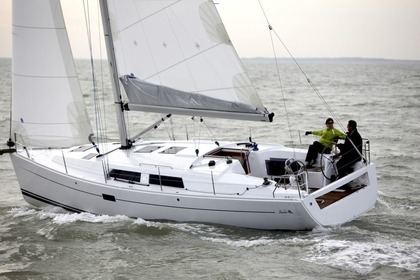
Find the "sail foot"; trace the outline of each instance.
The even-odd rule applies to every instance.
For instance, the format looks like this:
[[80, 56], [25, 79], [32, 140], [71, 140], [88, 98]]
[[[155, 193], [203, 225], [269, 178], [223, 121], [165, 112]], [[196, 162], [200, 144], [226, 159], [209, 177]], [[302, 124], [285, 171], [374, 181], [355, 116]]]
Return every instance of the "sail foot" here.
[[183, 91], [161, 85], [153, 84], [139, 79], [131, 75], [125, 75], [120, 78], [129, 100], [128, 106], [131, 110], [135, 110], [159, 113], [209, 117], [261, 121], [272, 121], [271, 114], [267, 110], [263, 111], [251, 105], [234, 101], [224, 100], [199, 93]]

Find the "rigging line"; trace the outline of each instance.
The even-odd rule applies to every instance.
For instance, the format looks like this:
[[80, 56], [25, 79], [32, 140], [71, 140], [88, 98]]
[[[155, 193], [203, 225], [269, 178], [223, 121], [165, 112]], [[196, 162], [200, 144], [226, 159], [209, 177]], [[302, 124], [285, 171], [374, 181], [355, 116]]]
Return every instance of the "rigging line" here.
[[[107, 130], [106, 106], [105, 107], [106, 102], [104, 84], [104, 66], [103, 61], [102, 42], [101, 38], [105, 37], [101, 33], [102, 28], [101, 27], [102, 22], [101, 21], [102, 17], [101, 16], [101, 12], [99, 6], [97, 6], [97, 19], [98, 33], [99, 51], [101, 82], [101, 88], [100, 92], [102, 97], [102, 107], [103, 125], [101, 128], [102, 133], [101, 134], [101, 139], [100, 143], [105, 143], [107, 135], [108, 135]], [[108, 146], [106, 145], [102, 145], [103, 153], [107, 153], [108, 151]], [[109, 168], [109, 164], [108, 157], [105, 157], [107, 167]]]
[[[163, 126], [164, 126], [169, 139], [172, 141], [176, 140], [175, 139], [173, 132], [173, 125], [171, 121], [173, 119], [169, 119], [171, 123], [170, 125], [172, 128], [172, 137], [168, 127], [165, 122], [163, 122]], [[163, 115], [161, 113], [160, 117], [161, 115], [161, 119], [163, 119]]]
[[261, 8], [270, 30], [275, 34], [277, 38], [283, 46], [298, 68], [302, 73], [313, 90], [317, 95], [326, 108], [339, 125], [344, 131], [344, 126], [342, 125], [340, 121], [327, 102], [321, 94], [315, 85], [309, 78], [306, 73], [302, 68], [285, 44], [277, 33], [271, 25], [268, 20], [268, 18], [264, 10], [260, 1], [261, 0], [257, 0]]
[[[286, 115], [286, 119], [290, 136], [290, 138], [293, 142], [293, 137], [291, 129], [289, 113], [287, 107], [286, 100], [283, 87], [282, 84], [280, 71], [279, 67], [276, 53], [273, 39], [271, 31], [270, 34], [271, 43], [272, 45], [275, 62], [277, 74], [278, 79], [280, 87], [280, 90], [282, 94], [283, 103]], [[270, 30], [271, 30], [271, 26], [269, 25], [270, 26]]]
[[298, 68], [302, 73], [306, 79], [308, 83], [319, 98], [326, 108], [342, 129], [344, 130], [344, 128], [339, 119], [320, 92], [313, 82], [312, 82], [303, 69], [292, 54], [275, 30], [272, 27], [272, 30], [278, 39], [286, 50], [289, 55]]
[[265, 18], [266, 20], [266, 21], [271, 28], [271, 24], [270, 26], [269, 21], [264, 9], [262, 5], [260, 0], [258, 0], [258, 2]]
[[111, 152], [108, 145], [105, 144], [108, 142], [107, 121], [106, 106], [105, 106], [107, 99], [106, 100], [105, 81], [105, 75], [104, 75], [106, 71], [103, 69], [107, 66], [104, 66], [102, 39], [105, 38], [102, 22], [102, 16], [99, 4], [96, 7], [97, 12], [98, 42], [99, 50], [100, 68], [101, 84], [101, 88], [100, 92], [102, 97], [102, 107], [103, 125], [101, 129], [102, 132], [100, 136], [100, 143], [102, 151], [104, 165], [107, 172], [110, 170], [110, 166], [108, 154]]
[[211, 139], [214, 141], [218, 140], [217, 139], [214, 134], [213, 134], [211, 129], [203, 119], [203, 124], [207, 130], [207, 134], [208, 132], [211, 138], [212, 137]]
[[[133, 69], [132, 68], [130, 72], [127, 64], [130, 59], [127, 56], [129, 52], [126, 51], [126, 47], [122, 43], [121, 45], [121, 55], [122, 57], [119, 61], [116, 56], [115, 60], [116, 59], [115, 63], [117, 63], [117, 73], [124, 71], [122, 70], [118, 70], [119, 68], [123, 69], [121, 65], [122, 63], [124, 66], [124, 70], [125, 68], [126, 73], [132, 73]], [[123, 110], [123, 118], [127, 120], [127, 124], [125, 126], [126, 132], [127, 130], [127, 135], [128, 139], [131, 139], [131, 130], [135, 130], [133, 129], [129, 121], [133, 120], [133, 114], [129, 114], [127, 110]], [[135, 5], [135, 10], [138, 17], [139, 18], [141, 18], [139, 9], [139, 5]], [[116, 27], [114, 31], [119, 37], [120, 33], [125, 29], [119, 31]], [[117, 7], [115, 1], [113, 1], [113, 9], [117, 11]], [[121, 100], [124, 104], [124, 98], [123, 91], [121, 91]], [[116, 22], [121, 21], [116, 14], [115, 19]], [[150, 44], [147, 37], [146, 37], [146, 41], [150, 50]], [[156, 65], [155, 59], [151, 56], [153, 60], [154, 65]], [[144, 32], [144, 27], [142, 23], [141, 26]], [[115, 25], [118, 26], [118, 24]]]
[[13, 113], [12, 115], [13, 107], [13, 83], [11, 83], [10, 91], [10, 95], [9, 112], [9, 138], [11, 141], [12, 137], [12, 123]]
[[[290, 119], [287, 107], [286, 100], [283, 87], [282, 84], [281, 77], [278, 60], [277, 58], [275, 46], [272, 34], [273, 29], [270, 23], [263, 7], [260, 0], [258, 0], [258, 2], [260, 6], [267, 23], [268, 24], [271, 43], [276, 67], [277, 75], [281, 93], [282, 93], [283, 104], [286, 115], [286, 119], [289, 132], [291, 141], [293, 142], [293, 137], [290, 123]], [[294, 153], [295, 158], [296, 157], [295, 153], [295, 149], [293, 149]]]
[[198, 141], [197, 138], [197, 129], [196, 120], [197, 116], [192, 116], [191, 119], [193, 123], [193, 130], [194, 134], [193, 138], [195, 150], [196, 152], [199, 151], [200, 146], [201, 142], [201, 124], [202, 118], [200, 117], [198, 125]]
[[201, 147], [201, 132], [202, 124], [203, 120], [201, 116], [200, 118], [199, 121], [199, 132], [198, 143], [198, 147], [196, 151], [196, 155], [198, 156], [199, 150]]
[[94, 101], [94, 110], [96, 118], [96, 125], [97, 135], [101, 134], [100, 133], [100, 118], [98, 110], [97, 97], [96, 79], [95, 74], [95, 70], [93, 58], [92, 40], [92, 36], [90, 22], [90, 16], [88, 0], [83, 2], [84, 11], [86, 30], [87, 28], [88, 43], [90, 56], [90, 60], [92, 72], [93, 97]]
[[175, 141], [175, 137], [174, 128], [173, 119], [172, 118], [168, 121], [170, 121], [171, 131], [172, 136], [172, 140]]

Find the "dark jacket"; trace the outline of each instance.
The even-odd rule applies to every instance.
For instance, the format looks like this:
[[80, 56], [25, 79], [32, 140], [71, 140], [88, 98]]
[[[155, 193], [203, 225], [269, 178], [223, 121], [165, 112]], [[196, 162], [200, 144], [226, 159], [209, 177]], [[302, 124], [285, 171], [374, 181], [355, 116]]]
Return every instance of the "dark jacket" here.
[[[347, 136], [345, 140], [344, 144], [339, 144], [337, 145], [340, 150], [340, 154], [342, 157], [352, 161], [361, 160], [362, 149], [363, 141], [361, 136], [357, 130], [358, 129], [354, 129], [351, 133], [347, 131]], [[353, 144], [358, 148], [359, 152], [354, 148]], [[351, 140], [353, 143], [352, 145]]]

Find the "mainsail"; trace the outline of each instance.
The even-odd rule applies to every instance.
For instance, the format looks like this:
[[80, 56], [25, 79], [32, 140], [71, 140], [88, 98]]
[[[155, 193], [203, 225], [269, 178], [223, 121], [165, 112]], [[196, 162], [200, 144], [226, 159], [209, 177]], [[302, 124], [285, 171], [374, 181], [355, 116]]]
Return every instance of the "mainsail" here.
[[[257, 120], [268, 120], [269, 116], [254, 88], [230, 40], [215, 6], [212, 0], [165, 0], [161, 1], [139, 0], [130, 1], [108, 0], [108, 5], [113, 41], [119, 76], [122, 80], [129, 100], [129, 109], [166, 113]], [[207, 100], [203, 103], [197, 104], [197, 100]], [[160, 100], [164, 100], [162, 105], [156, 103]], [[136, 79], [126, 80], [130, 76]]]
[[12, 130], [17, 135], [17, 140], [28, 146], [51, 147], [66, 147], [88, 142], [88, 137], [92, 131], [90, 123], [83, 99], [68, 38], [61, 7], [59, 0], [28, 1], [17, 0], [13, 2], [13, 47], [12, 76], [13, 83], [12, 118]]

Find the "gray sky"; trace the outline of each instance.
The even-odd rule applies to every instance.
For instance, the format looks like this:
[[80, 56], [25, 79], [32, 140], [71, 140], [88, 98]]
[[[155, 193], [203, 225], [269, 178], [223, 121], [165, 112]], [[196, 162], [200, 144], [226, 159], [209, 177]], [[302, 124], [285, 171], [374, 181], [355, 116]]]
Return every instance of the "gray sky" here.
[[[420, 60], [420, 0], [260, 0], [269, 21], [288, 48], [295, 57], [353, 57], [399, 59], [411, 59]], [[223, 19], [229, 34], [238, 52], [241, 57], [273, 57], [273, 51], [266, 21], [258, 0], [216, 0], [219, 11]], [[86, 31], [83, 11], [82, 0], [62, 0], [69, 34], [73, 47], [74, 56], [78, 58], [89, 56], [86, 40]], [[0, 57], [10, 57], [12, 52], [11, 39], [11, 0], [0, 0]], [[288, 55], [275, 38], [277, 57], [287, 57]]]

